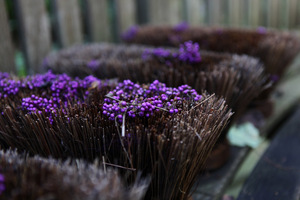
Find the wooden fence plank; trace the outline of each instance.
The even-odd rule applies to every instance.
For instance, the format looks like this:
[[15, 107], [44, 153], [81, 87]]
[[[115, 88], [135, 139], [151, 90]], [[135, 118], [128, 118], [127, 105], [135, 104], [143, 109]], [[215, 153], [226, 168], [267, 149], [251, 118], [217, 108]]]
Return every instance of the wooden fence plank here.
[[262, 0], [251, 0], [249, 4], [249, 18], [248, 22], [250, 26], [255, 27], [259, 26], [260, 25], [262, 24], [260, 23], [261, 17], [261, 8], [260, 1]]
[[186, 5], [186, 9], [187, 9], [186, 13], [187, 17], [187, 21], [189, 24], [196, 25], [203, 24], [205, 21], [205, 17], [206, 7], [205, 0], [187, 0], [185, 1]]
[[45, 1], [27, 0], [17, 0], [16, 3], [18, 15], [18, 21], [20, 29], [22, 47], [25, 57], [27, 68], [27, 73], [39, 72], [43, 69], [40, 68], [43, 58], [49, 53], [51, 45], [50, 32], [50, 28], [49, 19], [47, 15], [45, 5]]
[[148, 1], [144, 0], [136, 0], [137, 8], [137, 23], [140, 24], [146, 24], [149, 20], [148, 5]]
[[[291, 29], [296, 27], [297, 25], [297, 14], [298, 14], [300, 10], [297, 9], [299, 4], [300, 4], [298, 0], [287, 0], [288, 2], [288, 7], [287, 9], [289, 10], [288, 15], [289, 20], [288, 21], [288, 28]], [[299, 24], [298, 25], [299, 27]]]
[[287, 0], [281, 0], [280, 3], [279, 8], [280, 6], [279, 12], [280, 10], [280, 28], [284, 29], [288, 29], [289, 19], [289, 3], [291, 3]]
[[12, 39], [10, 34], [10, 30], [6, 11], [5, 2], [2, 0], [0, 2], [0, 30], [1, 28], [0, 35], [0, 71], [2, 71], [16, 73], [16, 70], [14, 62], [14, 52], [12, 43]]
[[112, 30], [110, 21], [109, 20], [108, 8], [108, 4], [107, 0], [86, 0], [87, 12], [87, 19], [88, 27], [91, 39], [91, 40], [96, 42], [103, 41], [110, 41], [112, 40], [112, 36], [111, 31]]
[[183, 21], [184, 17], [183, 16], [183, 3], [185, 3], [181, 0], [150, 0], [148, 1], [149, 5], [149, 20], [151, 24], [173, 24], [171, 25], [177, 24], [182, 21]]
[[136, 8], [135, 0], [115, 0], [116, 11], [117, 21], [117, 34], [119, 35], [129, 28], [131, 26], [136, 24], [137, 23], [136, 18], [137, 15]]
[[279, 7], [280, 3], [279, 1], [281, 0], [268, 0], [269, 5], [268, 6], [269, 10], [268, 11], [268, 26], [275, 28], [278, 28], [279, 26], [279, 17], [280, 19], [279, 12]]
[[241, 0], [229, 0], [229, 25], [232, 26], [236, 27], [241, 25], [242, 21], [242, 14], [241, 10], [242, 4]]
[[207, 7], [208, 13], [208, 24], [213, 25], [217, 25], [221, 24], [221, 9], [220, 5], [222, 0], [209, 0], [208, 3], [208, 9]]
[[70, 46], [74, 44], [82, 43], [83, 41], [82, 23], [81, 19], [80, 8], [77, 0], [52, 0], [53, 4], [56, 21], [55, 25], [55, 29], [57, 32], [57, 36], [59, 40], [59, 42], [62, 47], [66, 47]]

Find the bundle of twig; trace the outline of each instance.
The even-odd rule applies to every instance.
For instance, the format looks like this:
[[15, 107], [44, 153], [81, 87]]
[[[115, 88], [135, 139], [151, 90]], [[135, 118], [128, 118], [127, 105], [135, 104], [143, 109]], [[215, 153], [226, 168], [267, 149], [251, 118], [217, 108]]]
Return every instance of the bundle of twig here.
[[81, 160], [70, 160], [62, 162], [58, 160], [41, 158], [40, 156], [29, 157], [25, 154], [19, 154], [14, 151], [6, 151], [0, 150], [0, 175], [2, 179], [3, 188], [0, 195], [0, 199], [13, 199], [15, 200], [20, 199], [33, 200], [37, 199], [76, 200], [92, 200], [96, 199], [111, 200], [130, 200], [143, 199], [148, 186], [148, 180], [140, 180], [140, 182], [136, 182], [133, 187], [127, 188], [122, 181], [116, 170], [105, 168], [105, 172], [102, 168], [102, 163], [89, 164]]
[[[191, 86], [199, 92], [205, 90], [209, 92], [225, 98], [228, 105], [234, 110], [236, 119], [242, 113], [252, 100], [264, 91], [267, 83], [262, 64], [256, 59], [246, 56], [242, 56], [201, 51], [196, 47], [196, 43], [187, 42], [178, 49], [149, 48], [151, 47], [133, 45], [129, 46], [125, 45], [97, 44], [72, 47], [50, 55], [47, 58], [46, 68], [52, 70], [56, 73], [61, 73], [65, 72], [77, 77], [82, 74], [91, 74], [101, 78], [109, 78], [118, 77], [120, 80], [129, 79], [135, 82], [148, 83], [158, 79], [170, 86], [176, 87], [186, 83]], [[190, 52], [187, 48], [191, 48]]]
[[226, 52], [238, 54], [246, 54], [260, 59], [264, 64], [267, 72], [272, 75], [276, 81], [284, 72], [291, 62], [300, 51], [300, 41], [298, 37], [290, 33], [287, 33], [275, 31], [269, 31], [262, 27], [255, 30], [238, 29], [218, 27], [197, 27], [189, 26], [186, 24], [180, 24], [176, 26], [144, 26], [132, 28], [125, 33], [126, 37], [122, 38], [129, 43], [134, 43], [157, 46], [178, 46], [182, 43], [190, 40], [199, 43], [201, 49], [219, 52]]
[[[90, 92], [81, 101], [76, 96], [80, 94], [86, 94], [83, 89], [81, 93], [70, 90], [64, 90], [71, 85], [78, 85], [72, 79], [62, 84], [52, 84], [58, 82], [52, 81], [43, 86], [43, 90], [33, 89], [38, 92], [29, 99], [25, 95], [26, 90], [19, 90], [15, 96], [10, 94], [1, 100], [0, 133], [0, 139], [2, 146], [16, 148], [21, 151], [27, 151], [31, 154], [38, 154], [44, 156], [52, 156], [56, 158], [82, 158], [88, 161], [92, 161], [97, 158], [103, 160], [104, 165], [117, 168], [128, 186], [132, 186], [137, 181], [139, 171], [142, 177], [151, 177], [151, 183], [144, 199], [188, 199], [193, 185], [222, 129], [226, 124], [231, 114], [225, 105], [225, 101], [205, 94], [199, 95], [196, 91], [185, 85], [177, 88], [169, 88], [157, 81], [149, 85], [137, 85], [128, 80], [121, 83], [105, 95], [100, 81], [94, 80], [85, 89]], [[52, 103], [50, 109], [44, 100], [36, 97], [47, 96], [47, 92], [51, 94], [50, 101], [55, 102], [54, 98], [64, 96], [71, 97], [64, 101], [60, 101], [55, 108]], [[56, 88], [60, 88], [58, 94]], [[54, 96], [52, 91], [56, 91]], [[69, 91], [64, 93], [60, 91]]]

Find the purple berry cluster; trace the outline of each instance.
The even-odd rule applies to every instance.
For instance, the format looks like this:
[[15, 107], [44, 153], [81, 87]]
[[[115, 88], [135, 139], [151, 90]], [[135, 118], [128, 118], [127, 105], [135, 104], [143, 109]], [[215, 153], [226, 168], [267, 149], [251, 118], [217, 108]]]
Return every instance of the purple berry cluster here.
[[2, 77], [0, 81], [0, 99], [8, 97], [10, 95], [14, 95], [18, 93], [19, 92], [20, 82], [10, 78], [11, 77]]
[[201, 58], [199, 50], [199, 44], [197, 43], [193, 43], [192, 41], [188, 41], [183, 44], [181, 44], [178, 52], [173, 53], [172, 54], [170, 50], [161, 48], [149, 49], [147, 49], [143, 52], [142, 57], [143, 60], [146, 60], [152, 57], [158, 59], [167, 63], [169, 63], [171, 59], [178, 59], [179, 61], [191, 64], [199, 63], [201, 60]]
[[5, 73], [0, 73], [1, 80], [0, 81], [0, 98], [14, 97], [21, 91], [27, 91], [34, 94], [29, 97], [22, 98], [22, 109], [29, 113], [37, 112], [41, 113], [44, 109], [46, 115], [47, 113], [51, 122], [51, 117], [55, 111], [55, 109], [60, 107], [61, 104], [67, 106], [69, 101], [81, 102], [85, 100], [89, 93], [88, 87], [89, 89], [95, 81], [99, 87], [106, 84], [104, 81], [103, 84], [100, 80], [92, 76], [88, 76], [82, 79], [77, 78], [73, 79], [65, 74], [56, 75], [50, 71], [45, 74], [38, 74], [34, 76], [28, 76], [22, 79], [17, 80]]
[[187, 30], [189, 28], [189, 24], [186, 22], [182, 22], [178, 24], [173, 27], [173, 30], [177, 32], [181, 32]]
[[161, 60], [163, 59], [167, 59], [172, 56], [172, 55], [171, 51], [163, 48], [157, 48], [153, 49], [145, 49], [145, 50], [142, 55], [142, 59], [145, 60], [146, 60], [152, 57], [155, 57]]
[[51, 124], [53, 123], [53, 116], [56, 112], [55, 108], [58, 108], [58, 104], [54, 102], [53, 101], [53, 100], [41, 97], [35, 95], [31, 95], [31, 97], [27, 97], [22, 99], [22, 108], [28, 112], [30, 113], [34, 113], [39, 112], [37, 113], [42, 113], [42, 110], [44, 110], [48, 117]]
[[121, 38], [125, 41], [129, 41], [133, 39], [137, 33], [138, 31], [138, 26], [134, 25], [132, 26], [121, 35]]
[[109, 117], [110, 120], [118, 119], [118, 121], [122, 121], [123, 115], [125, 114], [132, 118], [138, 116], [143, 117], [147, 117], [151, 116], [156, 112], [162, 111], [163, 112], [168, 112], [171, 114], [176, 113], [180, 110], [180, 106], [182, 105], [183, 101], [190, 100], [194, 103], [201, 100], [201, 96], [193, 89], [187, 85], [183, 85], [177, 88], [166, 87], [166, 85], [156, 80], [149, 85], [143, 85], [135, 84], [129, 80], [125, 80], [121, 83], [119, 83], [117, 87], [112, 91], [108, 93], [107, 98], [104, 99], [103, 110], [103, 114]]
[[0, 174], [0, 195], [4, 192], [6, 188], [4, 183], [5, 179], [4, 175], [2, 174]]
[[53, 100], [45, 98], [40, 97], [35, 95], [31, 95], [30, 97], [23, 98], [22, 101], [22, 106], [24, 109], [25, 107], [27, 111], [34, 112], [38, 111], [39, 113], [43, 112], [40, 110], [44, 109], [46, 113], [54, 112], [56, 111], [52, 108], [57, 108], [58, 106], [58, 104], [54, 103]]
[[91, 60], [87, 65], [87, 67], [91, 69], [93, 71], [95, 71], [100, 65], [99, 61], [95, 60]]
[[180, 45], [178, 56], [178, 59], [181, 61], [193, 64], [194, 63], [199, 63], [201, 60], [201, 58], [199, 50], [199, 44], [197, 43], [193, 43], [192, 41], [188, 41], [183, 44]]
[[[62, 103], [66, 106], [69, 100], [75, 100], [80, 101], [85, 99], [89, 92], [87, 89], [91, 86], [91, 84], [95, 82], [100, 83], [100, 80], [92, 76], [88, 76], [81, 80], [77, 78], [73, 79], [65, 74], [55, 75], [50, 72], [49, 78], [43, 77], [47, 80], [50, 91], [42, 96], [40, 100], [39, 98], [41, 104], [28, 104], [31, 105], [36, 105], [36, 108], [41, 108], [47, 105], [52, 106], [51, 105], [55, 108]], [[36, 111], [34, 110], [28, 109], [27, 104], [24, 104], [24, 108], [30, 111]], [[46, 83], [42, 81], [43, 84], [33, 85], [39, 87]], [[33, 97], [33, 101], [37, 101], [37, 97]], [[36, 78], [33, 78], [31, 82], [35, 82]], [[23, 98], [23, 102], [30, 99]], [[27, 103], [29, 102], [24, 102]]]

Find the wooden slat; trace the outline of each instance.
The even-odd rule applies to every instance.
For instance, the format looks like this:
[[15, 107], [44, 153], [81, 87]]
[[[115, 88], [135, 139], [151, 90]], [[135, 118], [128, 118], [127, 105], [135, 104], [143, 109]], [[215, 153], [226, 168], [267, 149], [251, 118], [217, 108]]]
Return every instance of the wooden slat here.
[[149, 17], [148, 2], [145, 0], [136, 0], [137, 8], [137, 23], [140, 24], [144, 24], [148, 22], [149, 21]]
[[268, 26], [270, 27], [277, 28], [279, 27], [280, 11], [279, 13], [280, 5], [280, 0], [268, 0], [268, 5], [269, 3], [268, 8], [269, 8], [268, 13]]
[[207, 7], [208, 13], [208, 24], [213, 25], [217, 25], [221, 24], [221, 9], [220, 5], [222, 0], [209, 0], [208, 3], [208, 9]]
[[284, 29], [288, 29], [289, 21], [289, 3], [291, 3], [287, 0], [281, 0], [280, 3], [279, 7], [281, 8], [279, 9], [280, 15], [280, 28]]
[[82, 43], [83, 41], [82, 24], [80, 10], [79, 5], [77, 0], [53, 0], [54, 6], [54, 11], [56, 18], [55, 29], [57, 32], [57, 36], [59, 40], [59, 42], [62, 47], [66, 47], [70, 46], [74, 44]]
[[234, 26], [235, 27], [239, 26], [242, 22], [241, 16], [242, 18], [241, 6], [241, 2], [242, 4], [241, 0], [229, 0], [229, 22], [230, 26]]
[[47, 16], [45, 5], [45, 1], [27, 0], [17, 0], [16, 3], [18, 15], [18, 25], [21, 29], [20, 33], [22, 42], [22, 47], [25, 57], [27, 68], [28, 73], [36, 72], [40, 72], [42, 70], [40, 66], [41, 66], [43, 58], [49, 53], [51, 44], [50, 33], [50, 27], [48, 15]]
[[242, 26], [247, 27], [249, 26], [249, 15], [250, 11], [249, 7], [252, 0], [242, 0], [241, 8], [242, 22]]
[[248, 22], [250, 26], [255, 27], [259, 26], [260, 25], [262, 24], [260, 23], [261, 17], [261, 8], [260, 1], [262, 0], [251, 0], [249, 4], [249, 22]]
[[117, 34], [119, 35], [129, 28], [131, 26], [136, 24], [137, 23], [136, 18], [137, 15], [136, 8], [135, 0], [115, 0], [116, 11], [117, 21], [117, 29], [118, 33]]
[[14, 53], [10, 31], [7, 14], [6, 11], [5, 2], [2, 0], [0, 2], [0, 30], [1, 28], [0, 35], [0, 71], [2, 71], [16, 73], [16, 70], [14, 62]]
[[148, 1], [149, 7], [149, 19], [150, 23], [155, 24], [170, 24], [174, 25], [177, 24], [183, 20], [183, 1], [181, 0], [150, 0]]
[[297, 25], [297, 11], [299, 14], [299, 10], [297, 9], [299, 2], [298, 0], [287, 0], [288, 2], [288, 10], [289, 10], [288, 14], [289, 20], [288, 19], [289, 24], [288, 22], [288, 27], [291, 29], [295, 28]]
[[186, 12], [187, 18], [188, 23], [193, 25], [202, 24], [205, 22], [205, 12], [207, 12], [206, 7], [205, 0], [187, 0], [185, 1], [187, 10]]
[[300, 128], [299, 117], [300, 119], [300, 107], [298, 107], [292, 117], [280, 128], [272, 142], [250, 175], [239, 195], [238, 200], [267, 199], [277, 200], [282, 199], [289, 199], [294, 200], [299, 199], [300, 177], [300, 161], [299, 157], [300, 145], [299, 147], [300, 136], [299, 132]]
[[108, 9], [108, 5], [107, 0], [86, 0], [87, 12], [87, 21], [91, 40], [96, 42], [103, 41], [110, 41], [112, 40], [112, 36], [111, 31], [112, 30], [110, 21], [109, 20]]

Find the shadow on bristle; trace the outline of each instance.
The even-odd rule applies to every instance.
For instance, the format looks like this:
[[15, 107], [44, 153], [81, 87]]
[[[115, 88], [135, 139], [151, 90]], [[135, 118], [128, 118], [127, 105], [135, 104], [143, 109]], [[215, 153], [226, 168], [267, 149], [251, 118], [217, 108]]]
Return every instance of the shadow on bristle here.
[[4, 177], [5, 190], [0, 196], [1, 199], [24, 199], [28, 200], [43, 199], [48, 199], [67, 200], [71, 199], [78, 200], [82, 199], [89, 200], [95, 199], [130, 200], [143, 199], [148, 186], [148, 181], [145, 179], [135, 183], [133, 188], [126, 187], [122, 182], [122, 180], [116, 170], [108, 169], [105, 171], [101, 169], [102, 165], [98, 161], [93, 164], [89, 164], [81, 160], [66, 161], [64, 162], [58, 160], [41, 158], [40, 156], [29, 157], [25, 154], [19, 154], [15, 151], [10, 150], [6, 151], [0, 150], [0, 172]]

